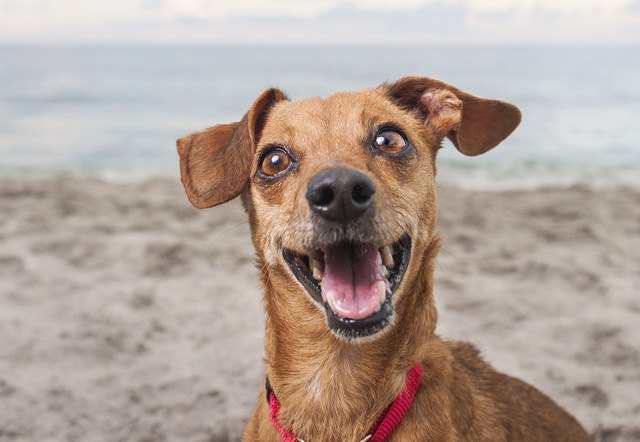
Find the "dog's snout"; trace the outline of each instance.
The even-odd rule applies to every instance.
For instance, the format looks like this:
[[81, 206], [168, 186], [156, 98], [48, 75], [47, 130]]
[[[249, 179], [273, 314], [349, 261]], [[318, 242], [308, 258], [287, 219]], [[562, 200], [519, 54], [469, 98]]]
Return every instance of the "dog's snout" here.
[[353, 169], [331, 169], [320, 173], [311, 179], [308, 186], [306, 195], [310, 208], [317, 214], [330, 221], [346, 223], [361, 217], [373, 203], [374, 199], [375, 187], [372, 181], [364, 174]]

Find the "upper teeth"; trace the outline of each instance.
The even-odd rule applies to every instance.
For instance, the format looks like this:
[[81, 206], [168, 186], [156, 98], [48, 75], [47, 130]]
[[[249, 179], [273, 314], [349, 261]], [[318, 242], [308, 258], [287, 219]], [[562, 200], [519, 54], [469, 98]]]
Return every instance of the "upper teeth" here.
[[324, 275], [324, 258], [321, 252], [317, 250], [313, 250], [309, 255], [309, 260], [313, 278], [317, 280], [317, 281], [321, 281]]
[[[314, 250], [309, 253], [309, 265], [314, 279], [318, 281], [322, 280], [324, 276], [324, 258], [323, 253], [319, 250]], [[395, 265], [391, 246], [387, 245], [379, 249], [383, 264], [385, 268], [385, 276], [388, 276], [388, 270], [391, 270]]]
[[388, 245], [381, 248], [380, 247], [380, 252], [382, 260], [383, 265], [388, 269], [392, 269], [395, 265], [391, 246]]

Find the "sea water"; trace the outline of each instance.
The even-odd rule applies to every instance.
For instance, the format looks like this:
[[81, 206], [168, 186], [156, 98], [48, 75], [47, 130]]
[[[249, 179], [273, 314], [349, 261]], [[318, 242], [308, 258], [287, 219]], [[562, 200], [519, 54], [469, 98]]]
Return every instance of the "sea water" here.
[[439, 156], [439, 182], [480, 189], [506, 189], [580, 185], [597, 187], [640, 186], [640, 47], [627, 47], [253, 47], [0, 47], [0, 176], [19, 176], [73, 174], [128, 179], [157, 175], [177, 176], [179, 167], [174, 141], [187, 133], [217, 124], [237, 121], [266, 87], [279, 86], [293, 99], [370, 87], [410, 74], [438, 78], [472, 94], [512, 102], [522, 110], [523, 122], [514, 134], [494, 150], [476, 159], [464, 157], [447, 141]]

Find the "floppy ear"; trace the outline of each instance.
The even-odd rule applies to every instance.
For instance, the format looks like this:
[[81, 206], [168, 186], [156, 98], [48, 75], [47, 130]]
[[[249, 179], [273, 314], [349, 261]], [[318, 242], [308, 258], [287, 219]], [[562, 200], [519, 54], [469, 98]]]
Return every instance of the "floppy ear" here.
[[190, 134], [177, 141], [177, 148], [180, 158], [181, 179], [190, 202], [197, 208], [205, 208], [226, 202], [238, 196], [247, 185], [250, 177], [251, 163], [255, 148], [269, 112], [275, 103], [287, 98], [279, 89], [272, 88], [264, 92], [255, 102], [240, 122], [215, 126], [202, 131]]
[[496, 100], [478, 98], [440, 81], [424, 77], [405, 77], [387, 86], [387, 94], [404, 108], [420, 111], [427, 125], [439, 136], [447, 136], [462, 154], [473, 156], [482, 154], [496, 146], [515, 130], [521, 120], [521, 114], [518, 108], [512, 104]]

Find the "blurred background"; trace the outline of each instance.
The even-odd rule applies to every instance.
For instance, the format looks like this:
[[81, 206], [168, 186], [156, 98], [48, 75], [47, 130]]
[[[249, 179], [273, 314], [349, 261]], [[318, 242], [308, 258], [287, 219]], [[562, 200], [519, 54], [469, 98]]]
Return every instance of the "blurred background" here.
[[640, 441], [640, 273], [640, 0], [0, 0], [0, 441], [139, 441], [224, 442], [240, 440], [245, 423], [263, 392], [263, 312], [248, 224], [239, 201], [201, 212], [190, 207], [180, 183], [176, 139], [215, 124], [238, 121], [263, 90], [276, 85], [294, 99], [370, 87], [410, 74], [436, 78], [477, 96], [511, 101], [523, 111], [523, 123], [502, 145], [479, 158], [465, 158], [447, 141], [438, 162], [441, 249], [434, 277], [439, 317], [437, 333], [446, 338], [473, 341], [496, 368], [534, 384], [575, 415], [598, 442]]
[[398, 0], [392, 1], [370, 0], [237, 0], [232, 2], [196, 0], [113, 0], [108, 2], [25, 0], [0, 0], [0, 176], [36, 176], [67, 173], [117, 179], [177, 173], [176, 138], [211, 125], [238, 120], [254, 100], [266, 87], [279, 86], [294, 99], [374, 86], [409, 74], [435, 77], [476, 95], [514, 102], [523, 110], [523, 124], [501, 148], [479, 159], [464, 159], [449, 146], [442, 153], [439, 180], [470, 188], [525, 188], [579, 184], [600, 187], [624, 185], [640, 187], [640, 81], [640, 2], [636, 0]]

